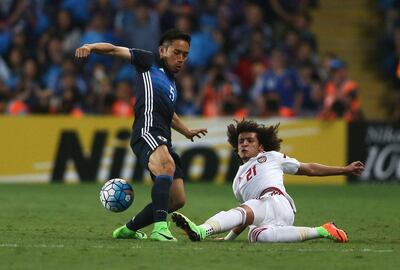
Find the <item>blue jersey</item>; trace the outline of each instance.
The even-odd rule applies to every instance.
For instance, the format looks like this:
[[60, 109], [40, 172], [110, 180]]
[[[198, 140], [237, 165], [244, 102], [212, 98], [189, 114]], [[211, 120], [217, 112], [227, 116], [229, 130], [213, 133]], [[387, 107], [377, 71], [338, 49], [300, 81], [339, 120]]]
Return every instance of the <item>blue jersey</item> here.
[[169, 73], [159, 55], [151, 52], [137, 49], [130, 49], [131, 57], [131, 62], [135, 67], [137, 71], [137, 78], [135, 88], [135, 119], [133, 125], [132, 137], [131, 144], [135, 144], [138, 140], [142, 138], [150, 145], [153, 150], [159, 145], [154, 137], [156, 133], [162, 140], [167, 139], [169, 146], [171, 141], [171, 123], [175, 110], [175, 105], [177, 98], [177, 92], [173, 73]]

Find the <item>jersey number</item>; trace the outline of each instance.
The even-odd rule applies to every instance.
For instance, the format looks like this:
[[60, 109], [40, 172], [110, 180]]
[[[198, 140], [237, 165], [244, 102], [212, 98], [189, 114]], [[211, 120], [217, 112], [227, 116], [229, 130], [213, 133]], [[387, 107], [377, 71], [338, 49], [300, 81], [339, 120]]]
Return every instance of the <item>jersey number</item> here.
[[175, 96], [174, 89], [171, 85], [170, 87], [169, 94], [170, 92], [169, 97], [171, 100], [172, 101], [174, 101]]
[[256, 169], [256, 165], [254, 165], [254, 166], [247, 170], [246, 175], [246, 180], [249, 181], [255, 176], [256, 176], [257, 172]]

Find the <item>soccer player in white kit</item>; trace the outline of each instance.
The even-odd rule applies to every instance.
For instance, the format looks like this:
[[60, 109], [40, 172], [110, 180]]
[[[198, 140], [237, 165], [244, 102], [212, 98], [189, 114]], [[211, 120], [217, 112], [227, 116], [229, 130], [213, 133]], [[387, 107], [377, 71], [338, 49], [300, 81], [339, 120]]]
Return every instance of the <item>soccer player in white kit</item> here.
[[327, 166], [315, 163], [302, 163], [279, 152], [281, 140], [277, 135], [279, 125], [266, 127], [250, 120], [242, 120], [228, 126], [228, 141], [238, 154], [242, 162], [233, 182], [233, 191], [241, 206], [220, 212], [210, 218], [204, 223], [198, 226], [185, 216], [177, 212], [173, 213], [172, 218], [176, 225], [185, 231], [191, 241], [200, 241], [211, 235], [231, 230], [223, 240], [233, 240], [249, 225], [248, 238], [250, 242], [295, 242], [318, 238], [327, 238], [339, 242], [348, 242], [347, 234], [342, 230], [337, 228], [333, 222], [329, 222], [317, 227], [301, 227], [293, 226], [296, 209], [293, 199], [286, 192], [283, 180], [283, 174], [292, 174], [312, 176], [322, 176], [351, 174], [360, 175], [364, 169], [364, 164], [358, 160], [344, 167]]

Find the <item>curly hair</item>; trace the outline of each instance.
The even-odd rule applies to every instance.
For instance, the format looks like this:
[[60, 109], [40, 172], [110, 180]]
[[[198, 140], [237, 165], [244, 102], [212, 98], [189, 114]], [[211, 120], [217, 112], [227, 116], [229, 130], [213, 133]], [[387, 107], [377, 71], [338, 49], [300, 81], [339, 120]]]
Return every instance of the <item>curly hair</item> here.
[[264, 125], [251, 120], [247, 120], [243, 119], [242, 121], [235, 120], [236, 124], [230, 124], [227, 128], [228, 143], [234, 148], [235, 152], [239, 151], [238, 150], [238, 137], [240, 133], [245, 132], [255, 132], [259, 141], [261, 145], [263, 145], [265, 151], [280, 151], [280, 145], [283, 139], [278, 138], [277, 132], [278, 134], [279, 123], [276, 125], [267, 127]]

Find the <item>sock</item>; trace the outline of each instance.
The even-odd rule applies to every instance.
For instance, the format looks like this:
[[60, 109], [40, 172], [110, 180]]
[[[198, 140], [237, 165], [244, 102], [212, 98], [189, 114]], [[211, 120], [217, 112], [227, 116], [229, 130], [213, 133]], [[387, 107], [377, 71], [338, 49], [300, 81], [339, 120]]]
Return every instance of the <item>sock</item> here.
[[205, 232], [206, 237], [207, 237], [215, 233], [216, 233], [218, 232], [214, 232], [214, 228], [209, 224], [207, 223], [203, 223], [205, 224], [201, 224], [199, 227], [203, 228]]
[[244, 209], [239, 207], [237, 208], [231, 209], [228, 211], [222, 211], [207, 220], [204, 224], [200, 225], [206, 232], [206, 236], [210, 236], [210, 235], [218, 233], [227, 231], [237, 226], [245, 224], [246, 218], [246, 213]]
[[328, 231], [324, 228], [321, 226], [316, 228], [315, 228], [319, 236], [322, 237], [327, 238], [329, 235]]
[[[127, 228], [128, 228], [133, 231], [136, 231], [149, 225], [154, 223], [153, 209], [153, 205], [154, 204], [150, 203], [144, 208], [126, 224]], [[174, 211], [168, 208], [168, 213], [170, 213]]]
[[254, 229], [250, 232], [249, 237], [251, 242], [298, 242], [321, 237], [317, 231], [317, 228], [302, 227], [288, 226], [281, 227], [259, 227]]
[[164, 175], [160, 175], [155, 177], [155, 179], [151, 194], [153, 207], [153, 212], [154, 222], [166, 221], [168, 210], [169, 193], [172, 182], [172, 176]]
[[153, 211], [153, 204], [151, 203], [145, 207], [134, 217], [125, 225], [131, 230], [136, 231], [153, 223], [154, 222]]

